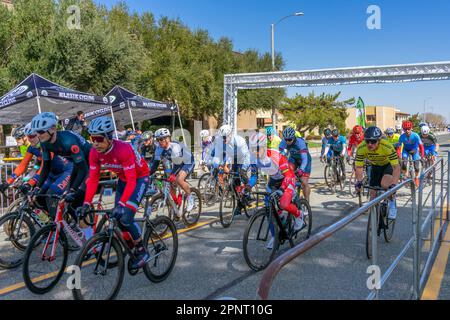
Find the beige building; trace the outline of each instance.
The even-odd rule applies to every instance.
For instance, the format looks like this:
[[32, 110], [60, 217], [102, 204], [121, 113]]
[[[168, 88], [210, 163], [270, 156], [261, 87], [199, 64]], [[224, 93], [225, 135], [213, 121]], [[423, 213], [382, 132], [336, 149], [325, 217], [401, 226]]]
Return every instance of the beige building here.
[[1, 4], [5, 5], [8, 9], [12, 9], [13, 7], [12, 0], [0, 0]]
[[[410, 116], [410, 114], [402, 112], [394, 107], [388, 106], [366, 106], [366, 122], [367, 126], [377, 126], [384, 130], [388, 128], [394, 128], [396, 124], [400, 124]], [[349, 108], [348, 110], [349, 116], [346, 121], [346, 126], [350, 129], [354, 127], [357, 123], [356, 117], [357, 113], [357, 108]]]

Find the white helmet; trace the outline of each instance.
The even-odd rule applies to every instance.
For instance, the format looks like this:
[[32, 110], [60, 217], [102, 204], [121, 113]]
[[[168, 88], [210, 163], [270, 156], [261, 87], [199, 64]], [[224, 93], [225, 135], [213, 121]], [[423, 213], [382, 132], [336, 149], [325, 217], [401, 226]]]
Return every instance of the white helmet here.
[[224, 125], [221, 127], [220, 128], [218, 132], [219, 136], [230, 136], [232, 133], [232, 129], [230, 125]]
[[112, 118], [108, 116], [102, 116], [92, 120], [89, 124], [88, 129], [89, 134], [94, 135], [104, 135], [110, 133], [115, 130], [114, 129], [114, 124]]
[[33, 131], [47, 130], [51, 128], [56, 125], [58, 121], [54, 112], [44, 112], [37, 115], [32, 119], [31, 124]]
[[24, 134], [28, 136], [31, 135], [32, 135], [36, 132], [32, 129], [31, 122], [27, 124], [26, 124], [24, 128]]
[[430, 132], [430, 128], [427, 126], [422, 126], [421, 129], [421, 133], [425, 135], [428, 135]]
[[209, 130], [202, 130], [200, 133], [200, 137], [203, 139], [204, 138], [206, 138], [210, 136]]
[[257, 146], [261, 147], [263, 146], [267, 146], [267, 137], [266, 135], [259, 132], [255, 132], [249, 139], [249, 143], [251, 148], [253, 148]]
[[165, 128], [160, 128], [162, 129], [158, 129], [155, 133], [155, 138], [157, 139], [161, 138], [170, 137], [171, 135], [169, 130]]

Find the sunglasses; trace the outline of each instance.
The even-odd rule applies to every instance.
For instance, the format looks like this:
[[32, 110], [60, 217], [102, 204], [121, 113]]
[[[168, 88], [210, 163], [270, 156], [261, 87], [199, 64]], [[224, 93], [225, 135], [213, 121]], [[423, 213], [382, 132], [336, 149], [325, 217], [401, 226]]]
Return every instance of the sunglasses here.
[[102, 143], [107, 139], [103, 136], [92, 136], [90, 137], [92, 142], [95, 143]]
[[48, 131], [46, 130], [37, 130], [37, 132], [36, 130], [37, 134], [41, 135], [46, 133]]
[[158, 138], [157, 141], [159, 142], [163, 141], [167, 139], [167, 137], [163, 137], [165, 138]]
[[369, 139], [365, 140], [367, 144], [372, 145], [374, 145], [378, 143], [378, 140], [374, 139]]
[[35, 134], [33, 135], [28, 135], [26, 136], [30, 139], [33, 139], [37, 137], [37, 135]]
[[285, 139], [286, 142], [293, 142], [293, 139]]

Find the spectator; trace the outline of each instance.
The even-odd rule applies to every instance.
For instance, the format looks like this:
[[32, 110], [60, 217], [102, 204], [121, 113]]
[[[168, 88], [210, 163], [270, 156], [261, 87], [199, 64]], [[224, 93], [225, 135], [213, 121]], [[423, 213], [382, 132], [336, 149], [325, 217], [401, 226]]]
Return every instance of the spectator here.
[[82, 111], [78, 111], [76, 117], [70, 120], [68, 124], [65, 129], [77, 133], [81, 135], [83, 131], [84, 130], [85, 130], [87, 126], [86, 122], [84, 118], [84, 112]]

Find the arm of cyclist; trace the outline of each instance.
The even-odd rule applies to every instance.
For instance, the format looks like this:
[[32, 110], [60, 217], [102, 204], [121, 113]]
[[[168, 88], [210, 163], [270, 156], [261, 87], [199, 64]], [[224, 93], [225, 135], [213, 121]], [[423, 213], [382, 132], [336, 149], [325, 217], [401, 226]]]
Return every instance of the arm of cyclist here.
[[3, 192], [19, 177], [23, 175], [26, 171], [31, 160], [32, 160], [33, 156], [31, 153], [27, 152], [22, 160], [18, 166], [4, 184], [0, 184], [0, 191]]

